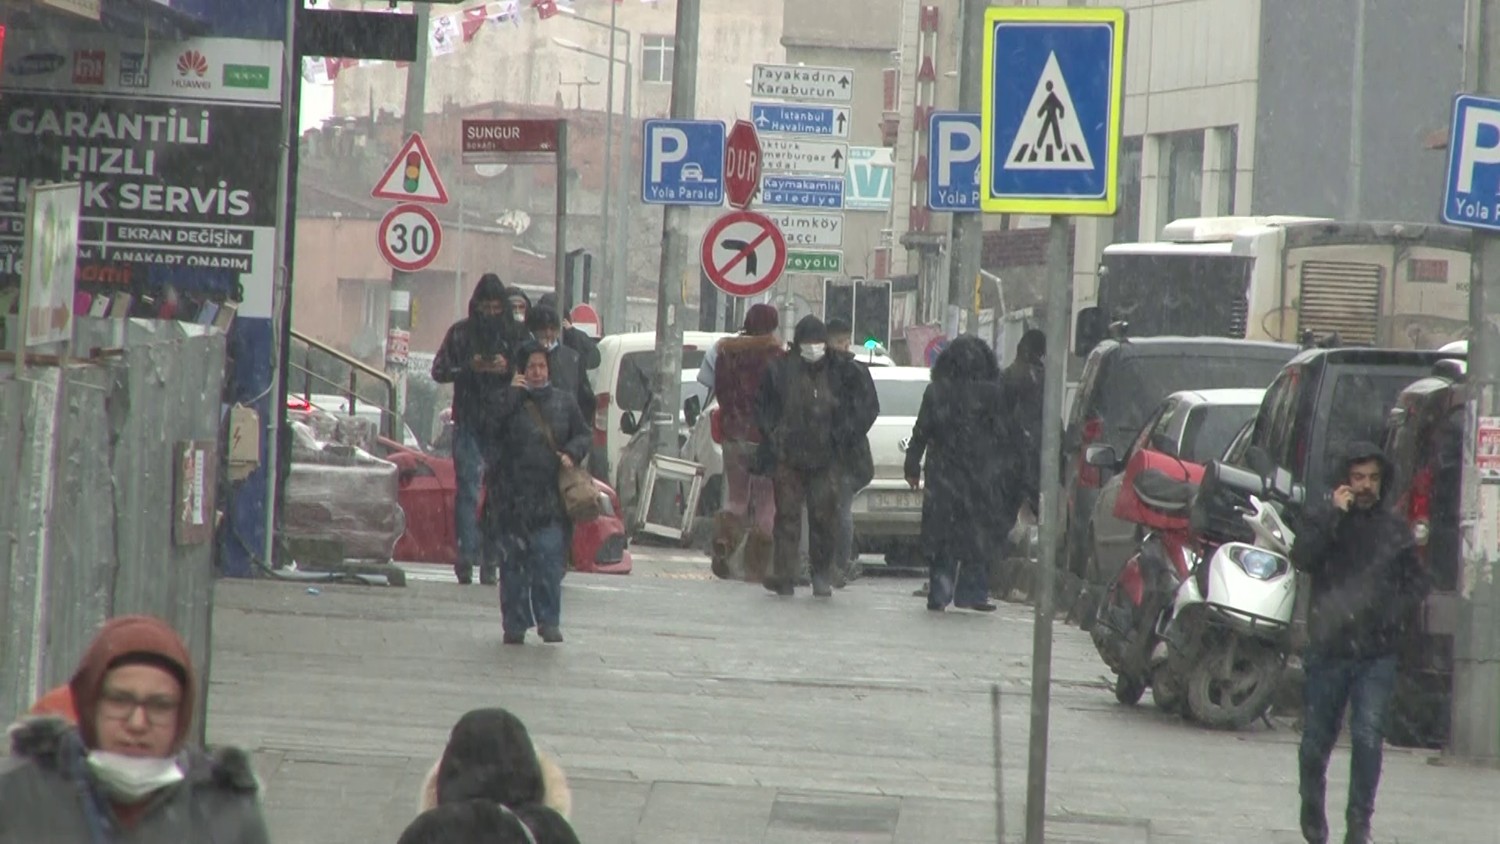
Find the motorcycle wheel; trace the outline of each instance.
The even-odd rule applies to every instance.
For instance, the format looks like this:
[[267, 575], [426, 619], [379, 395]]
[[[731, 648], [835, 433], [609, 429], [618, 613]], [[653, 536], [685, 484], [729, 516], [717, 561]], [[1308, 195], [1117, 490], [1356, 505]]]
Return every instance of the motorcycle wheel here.
[[1181, 682], [1166, 666], [1161, 666], [1152, 672], [1151, 683], [1152, 700], [1157, 707], [1166, 713], [1181, 715], [1186, 714], [1185, 695]]
[[1117, 674], [1114, 686], [1114, 694], [1119, 703], [1129, 706], [1136, 705], [1144, 694], [1147, 685], [1143, 680], [1124, 674]]
[[1204, 725], [1217, 729], [1241, 730], [1268, 711], [1281, 678], [1284, 660], [1280, 653], [1265, 644], [1236, 637], [1228, 637], [1206, 653], [1192, 667], [1186, 679], [1187, 705], [1192, 716]]

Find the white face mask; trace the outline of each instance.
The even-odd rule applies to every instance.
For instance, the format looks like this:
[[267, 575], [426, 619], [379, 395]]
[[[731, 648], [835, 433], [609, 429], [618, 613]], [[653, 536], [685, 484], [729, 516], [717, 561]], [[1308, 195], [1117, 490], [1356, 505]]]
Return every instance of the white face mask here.
[[184, 779], [184, 774], [174, 758], [141, 758], [96, 750], [89, 753], [87, 760], [89, 768], [95, 780], [111, 796], [127, 802], [136, 802], [157, 791], [178, 783]]
[[807, 361], [811, 363], [815, 363], [821, 360], [825, 356], [826, 350], [826, 345], [821, 343], [802, 345], [800, 349], [801, 356]]

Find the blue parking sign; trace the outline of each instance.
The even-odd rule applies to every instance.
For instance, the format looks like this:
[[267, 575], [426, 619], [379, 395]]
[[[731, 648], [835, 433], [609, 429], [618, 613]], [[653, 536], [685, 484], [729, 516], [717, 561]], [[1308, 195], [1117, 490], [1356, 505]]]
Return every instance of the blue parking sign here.
[[929, 121], [928, 143], [927, 208], [936, 211], [976, 212], [980, 210], [981, 115], [972, 113], [934, 112]]
[[724, 202], [724, 173], [726, 129], [720, 121], [646, 120], [643, 129], [642, 201], [647, 204], [717, 206]]
[[1470, 95], [1458, 95], [1454, 101], [1448, 149], [1449, 153], [1446, 186], [1440, 217], [1443, 223], [1500, 232], [1500, 100]]

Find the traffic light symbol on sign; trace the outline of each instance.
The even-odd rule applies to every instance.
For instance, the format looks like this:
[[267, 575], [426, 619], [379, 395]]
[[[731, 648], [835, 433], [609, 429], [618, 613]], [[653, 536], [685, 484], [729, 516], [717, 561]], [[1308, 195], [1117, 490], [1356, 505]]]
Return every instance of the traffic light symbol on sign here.
[[421, 157], [418, 152], [412, 151], [406, 156], [403, 186], [408, 193], [414, 193], [420, 188], [421, 164]]

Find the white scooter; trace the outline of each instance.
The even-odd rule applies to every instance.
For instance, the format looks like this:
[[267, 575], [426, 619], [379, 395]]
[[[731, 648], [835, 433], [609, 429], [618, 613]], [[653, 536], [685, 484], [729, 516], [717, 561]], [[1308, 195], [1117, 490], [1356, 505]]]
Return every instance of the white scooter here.
[[1243, 729], [1269, 711], [1289, 654], [1297, 581], [1288, 556], [1295, 537], [1281, 516], [1284, 505], [1300, 503], [1302, 489], [1293, 487], [1289, 473], [1272, 465], [1263, 452], [1253, 448], [1248, 460], [1260, 470], [1260, 475], [1215, 463], [1203, 481], [1210, 500], [1203, 505], [1212, 510], [1218, 490], [1242, 491], [1230, 512], [1219, 502], [1219, 525], [1234, 519], [1249, 528], [1252, 543], [1230, 538], [1215, 544], [1215, 530], [1203, 530], [1201, 552], [1209, 556], [1193, 560], [1193, 574], [1179, 585], [1171, 612], [1159, 631], [1163, 640], [1153, 657], [1184, 687], [1186, 715], [1212, 728]]

